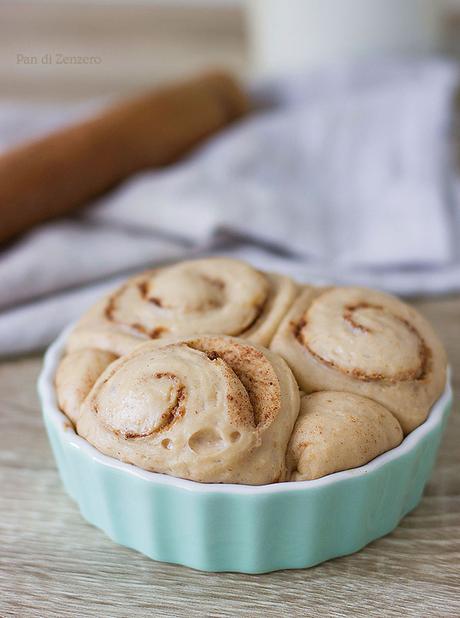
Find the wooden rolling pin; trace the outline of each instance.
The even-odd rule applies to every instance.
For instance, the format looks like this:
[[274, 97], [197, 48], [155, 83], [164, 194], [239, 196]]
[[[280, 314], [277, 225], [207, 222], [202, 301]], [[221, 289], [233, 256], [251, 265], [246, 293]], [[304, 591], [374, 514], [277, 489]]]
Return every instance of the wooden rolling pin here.
[[162, 88], [136, 99], [112, 107], [96, 117], [76, 125], [61, 130], [37, 141], [24, 144], [0, 156], [0, 243], [10, 239], [36, 224], [71, 211], [83, 205], [132, 174], [143, 169], [167, 165], [181, 157], [201, 140], [243, 115], [248, 110], [248, 101], [242, 89], [230, 75], [222, 72], [212, 72], [182, 83]]

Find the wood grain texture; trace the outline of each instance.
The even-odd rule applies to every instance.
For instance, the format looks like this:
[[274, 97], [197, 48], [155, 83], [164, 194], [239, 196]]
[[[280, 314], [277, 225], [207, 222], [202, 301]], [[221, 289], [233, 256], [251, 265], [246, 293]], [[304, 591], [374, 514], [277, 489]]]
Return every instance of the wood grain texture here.
[[[76, 506], [64, 492], [57, 473], [41, 420], [35, 386], [42, 359], [34, 357], [3, 362], [0, 368], [0, 617], [26, 618], [124, 617], [273, 616], [422, 616], [451, 617], [460, 616], [460, 483], [459, 466], [460, 418], [454, 407], [434, 474], [420, 506], [391, 534], [352, 556], [334, 560], [314, 568], [254, 576], [235, 574], [204, 574], [187, 568], [154, 562], [135, 552], [118, 546], [82, 519]], [[417, 301], [416, 305], [434, 324], [446, 344], [454, 373], [454, 384], [458, 397], [460, 390], [460, 339], [459, 334], [460, 296], [438, 300]]]

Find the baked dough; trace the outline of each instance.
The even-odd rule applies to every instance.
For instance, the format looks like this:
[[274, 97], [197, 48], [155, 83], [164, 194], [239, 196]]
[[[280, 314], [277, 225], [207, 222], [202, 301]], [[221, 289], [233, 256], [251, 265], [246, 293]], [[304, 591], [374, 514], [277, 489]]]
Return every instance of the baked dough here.
[[390, 295], [367, 289], [353, 287], [317, 288], [308, 287], [302, 292], [285, 317], [273, 339], [271, 349], [283, 356], [293, 370], [301, 389], [307, 393], [322, 390], [336, 390], [360, 394], [381, 403], [395, 415], [406, 434], [426, 420], [430, 409], [444, 389], [446, 378], [446, 356], [442, 345], [429, 324], [416, 310]]
[[144, 469], [202, 482], [219, 482], [255, 485], [316, 478], [364, 464], [400, 443], [403, 436], [422, 423], [445, 387], [447, 362], [444, 349], [429, 324], [412, 308], [390, 295], [367, 289], [352, 287], [317, 288], [297, 285], [289, 277], [258, 271], [241, 261], [224, 258], [211, 258], [180, 263], [146, 272], [132, 278], [85, 314], [71, 333], [55, 376], [57, 400], [61, 409], [75, 425], [79, 434], [103, 453]]
[[282, 358], [263, 348], [237, 338], [222, 336], [198, 336], [170, 342], [148, 342], [114, 362], [101, 374], [82, 406], [77, 423], [77, 432], [103, 453], [145, 469], [203, 482], [240, 483], [254, 485], [278, 482], [286, 477], [285, 455], [288, 441], [299, 411], [299, 390], [291, 371]]
[[80, 413], [80, 406], [90, 391], [99, 376], [109, 364], [118, 358], [113, 354], [109, 352], [101, 350], [86, 348], [87, 349], [76, 350], [64, 356], [59, 365], [56, 373], [55, 380], [56, 392], [59, 406], [72, 422], [75, 424]]
[[401, 442], [403, 434], [400, 424], [392, 414], [380, 404], [362, 396], [344, 392], [325, 391], [303, 396], [301, 400], [300, 413], [291, 436], [287, 453], [287, 460], [290, 480], [295, 481], [316, 479], [332, 473], [364, 465], [379, 455], [397, 446]]
[[223, 334], [241, 337], [262, 345], [268, 345], [279, 323], [297, 295], [298, 287], [292, 280], [285, 276], [260, 272], [240, 261], [226, 258], [210, 258], [183, 262], [170, 266], [149, 271], [130, 279], [116, 291], [103, 299], [84, 315], [69, 338], [68, 350], [90, 347], [96, 347], [120, 355], [130, 352], [140, 343], [150, 340], [198, 334]]

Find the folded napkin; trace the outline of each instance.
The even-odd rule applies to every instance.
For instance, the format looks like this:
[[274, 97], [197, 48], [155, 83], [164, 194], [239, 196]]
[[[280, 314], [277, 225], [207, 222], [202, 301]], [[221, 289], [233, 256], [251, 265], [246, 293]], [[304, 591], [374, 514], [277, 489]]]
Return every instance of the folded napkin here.
[[[210, 140], [185, 160], [163, 171], [152, 171], [138, 175], [76, 215], [40, 226], [0, 252], [0, 354], [30, 351], [47, 344], [64, 325], [78, 316], [90, 303], [133, 271], [175, 259], [218, 253], [243, 258], [262, 268], [282, 271], [303, 281], [368, 285], [401, 294], [440, 293], [460, 289], [460, 197], [458, 180], [452, 159], [453, 102], [458, 76], [457, 65], [434, 59], [409, 62], [384, 62], [332, 69], [283, 79], [254, 88], [254, 97], [271, 104]], [[0, 104], [0, 150], [24, 138], [37, 135], [90, 112], [99, 102], [80, 106], [60, 107]]]

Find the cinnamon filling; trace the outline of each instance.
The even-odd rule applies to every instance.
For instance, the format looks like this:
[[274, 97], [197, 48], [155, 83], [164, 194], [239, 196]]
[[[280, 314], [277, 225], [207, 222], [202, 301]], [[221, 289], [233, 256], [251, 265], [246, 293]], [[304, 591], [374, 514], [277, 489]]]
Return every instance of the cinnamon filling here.
[[383, 307], [378, 305], [374, 305], [365, 302], [361, 302], [354, 305], [349, 305], [345, 307], [343, 316], [345, 321], [348, 322], [351, 327], [364, 333], [368, 333], [372, 332], [370, 329], [359, 323], [354, 320], [354, 312], [360, 309], [376, 309], [384, 311]]
[[[161, 326], [151, 329], [138, 322], [131, 322], [120, 320], [117, 316], [119, 298], [126, 292], [127, 284], [118, 290], [108, 298], [104, 313], [106, 320], [117, 325], [134, 331], [144, 337], [151, 339], [157, 339], [162, 337], [169, 332], [168, 328]], [[219, 291], [220, 299], [211, 298], [205, 299], [199, 306], [194, 307], [194, 311], [203, 311], [217, 309], [223, 306], [224, 302], [223, 296], [225, 289], [225, 282], [220, 279], [210, 277], [206, 275], [200, 275], [201, 279]], [[145, 280], [136, 285], [141, 301], [152, 304], [161, 309], [171, 310], [175, 307], [168, 305], [160, 296], [149, 296], [148, 282]], [[235, 336], [242, 336], [254, 326], [263, 314], [266, 308], [269, 298], [269, 294], [263, 301], [255, 306], [255, 312], [251, 321], [239, 331], [232, 334]]]
[[201, 275], [201, 278], [209, 284], [223, 292], [225, 288], [225, 283], [221, 279], [215, 278], [210, 277], [206, 275]]
[[[135, 331], [145, 337], [152, 339], [156, 339], [160, 338], [170, 331], [165, 327], [160, 326], [150, 330], [138, 322], [131, 323], [123, 322], [117, 319], [115, 315], [117, 308], [117, 301], [119, 297], [125, 290], [126, 285], [109, 297], [107, 304], [104, 311], [104, 315], [108, 321], [121, 327], [128, 328]], [[139, 288], [146, 285], [144, 284], [139, 284]]]
[[[155, 296], [149, 296], [148, 285], [145, 280], [137, 285], [141, 297], [143, 301], [151, 303], [162, 309], [174, 309], [175, 306], [167, 305], [161, 297]], [[223, 294], [225, 289], [225, 283], [221, 279], [213, 278], [200, 273], [199, 277], [209, 285], [216, 289], [219, 293]], [[205, 310], [217, 308], [223, 305], [222, 300], [210, 299], [205, 299], [199, 309], [203, 311]]]
[[268, 300], [268, 296], [262, 303], [256, 305], [254, 317], [249, 324], [240, 331], [233, 336], [241, 336], [255, 326], [255, 325], [262, 315], [266, 307]]
[[[203, 352], [212, 360], [220, 358], [232, 369], [246, 390], [252, 409], [251, 414], [253, 425], [259, 429], [273, 422], [279, 411], [281, 393], [279, 381], [273, 368], [263, 353], [249, 345], [219, 340], [218, 336], [205, 336], [187, 342], [188, 346]], [[236, 422], [240, 423], [245, 421], [236, 417]]]
[[[414, 326], [405, 319], [399, 316], [393, 316], [398, 320], [418, 339], [420, 363], [416, 371], [411, 369], [404, 371], [400, 371], [395, 377], [389, 377], [380, 372], [370, 372], [357, 368], [350, 369], [343, 367], [336, 362], [323, 357], [311, 348], [307, 339], [305, 328], [308, 322], [306, 313], [296, 322], [292, 322], [291, 327], [295, 338], [316, 360], [333, 369], [351, 376], [356, 379], [364, 381], [384, 381], [392, 383], [402, 381], [415, 380], [419, 381], [425, 379], [429, 371], [429, 366], [431, 353], [424, 340]], [[384, 307], [364, 302], [353, 305], [349, 305], [345, 307], [343, 317], [344, 321], [356, 331], [365, 334], [371, 334], [373, 330], [357, 322], [353, 315], [356, 310], [363, 309], [377, 309], [383, 311], [387, 311]]]
[[[158, 372], [152, 376], [157, 379], [169, 378], [175, 382], [177, 393], [175, 403], [161, 414], [159, 426], [148, 432], [141, 433], [129, 432], [123, 432], [113, 428], [104, 423], [107, 428], [117, 436], [127, 439], [133, 439], [142, 438], [161, 433], [169, 429], [178, 420], [184, 416], [185, 412], [186, 387], [178, 381], [178, 377], [169, 372]], [[99, 413], [97, 403], [94, 403], [93, 408], [95, 415]]]

